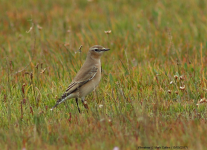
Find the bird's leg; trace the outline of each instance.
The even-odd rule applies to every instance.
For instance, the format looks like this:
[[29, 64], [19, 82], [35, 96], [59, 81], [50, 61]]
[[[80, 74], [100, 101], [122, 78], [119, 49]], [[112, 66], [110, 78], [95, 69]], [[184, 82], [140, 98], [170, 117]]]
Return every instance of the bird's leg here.
[[78, 98], [76, 98], [76, 102], [78, 109], [78, 110], [80, 114], [80, 109], [78, 103]]
[[89, 107], [88, 107], [86, 99], [85, 101], [84, 98], [85, 97], [81, 98], [81, 100], [84, 106], [87, 110], [88, 112]]

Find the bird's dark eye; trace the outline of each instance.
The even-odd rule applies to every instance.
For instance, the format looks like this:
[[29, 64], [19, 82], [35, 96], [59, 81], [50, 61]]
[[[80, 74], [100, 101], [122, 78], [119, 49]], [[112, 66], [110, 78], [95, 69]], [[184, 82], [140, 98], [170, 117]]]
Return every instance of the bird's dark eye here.
[[99, 50], [97, 49], [93, 49], [97, 52], [99, 52]]

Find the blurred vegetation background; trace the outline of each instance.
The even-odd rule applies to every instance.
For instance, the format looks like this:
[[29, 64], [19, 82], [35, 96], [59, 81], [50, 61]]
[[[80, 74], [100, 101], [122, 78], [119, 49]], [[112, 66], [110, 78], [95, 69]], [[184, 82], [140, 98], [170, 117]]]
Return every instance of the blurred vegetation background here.
[[[205, 149], [207, 141], [206, 136], [207, 132], [206, 121], [206, 93], [207, 89], [206, 85], [207, 43], [207, 2], [203, 0], [167, 0], [126, 0], [113, 0], [109, 1], [99, 0], [47, 0], [43, 1], [39, 0], [28, 1], [20, 0], [0, 0], [0, 101], [0, 108], [1, 112], [0, 119], [0, 148], [5, 149], [111, 149], [115, 147], [121, 149], [138, 149], [138, 146], [186, 146], [190, 149]], [[67, 101], [52, 112], [48, 111], [50, 107], [54, 105], [56, 100], [65, 90], [83, 63], [89, 47], [98, 44], [112, 49], [102, 57], [102, 80], [97, 90], [86, 98], [90, 109], [88, 114], [81, 106], [82, 114], [78, 113], [74, 100]], [[77, 50], [83, 45], [81, 52]]]

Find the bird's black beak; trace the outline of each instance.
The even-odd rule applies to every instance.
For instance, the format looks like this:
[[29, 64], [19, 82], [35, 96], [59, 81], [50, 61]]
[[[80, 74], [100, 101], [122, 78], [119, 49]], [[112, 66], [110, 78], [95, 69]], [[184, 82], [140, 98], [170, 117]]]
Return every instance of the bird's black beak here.
[[100, 51], [109, 51], [111, 49], [107, 48], [105, 48]]

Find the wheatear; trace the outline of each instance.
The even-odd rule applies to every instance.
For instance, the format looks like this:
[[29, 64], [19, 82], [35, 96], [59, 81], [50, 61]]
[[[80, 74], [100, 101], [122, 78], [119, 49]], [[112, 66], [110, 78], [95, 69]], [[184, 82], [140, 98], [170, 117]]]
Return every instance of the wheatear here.
[[78, 104], [78, 98], [81, 98], [81, 100], [85, 108], [88, 109], [88, 107], [87, 103], [84, 99], [86, 95], [87, 95], [94, 90], [98, 85], [101, 79], [101, 63], [100, 59], [103, 53], [104, 52], [110, 50], [109, 48], [105, 48], [99, 45], [95, 45], [89, 49], [85, 63], [83, 65], [71, 83], [68, 87], [63, 95], [57, 101], [55, 105], [50, 109], [52, 110], [58, 105], [68, 99], [75, 98], [77, 105], [79, 113], [80, 111]]

